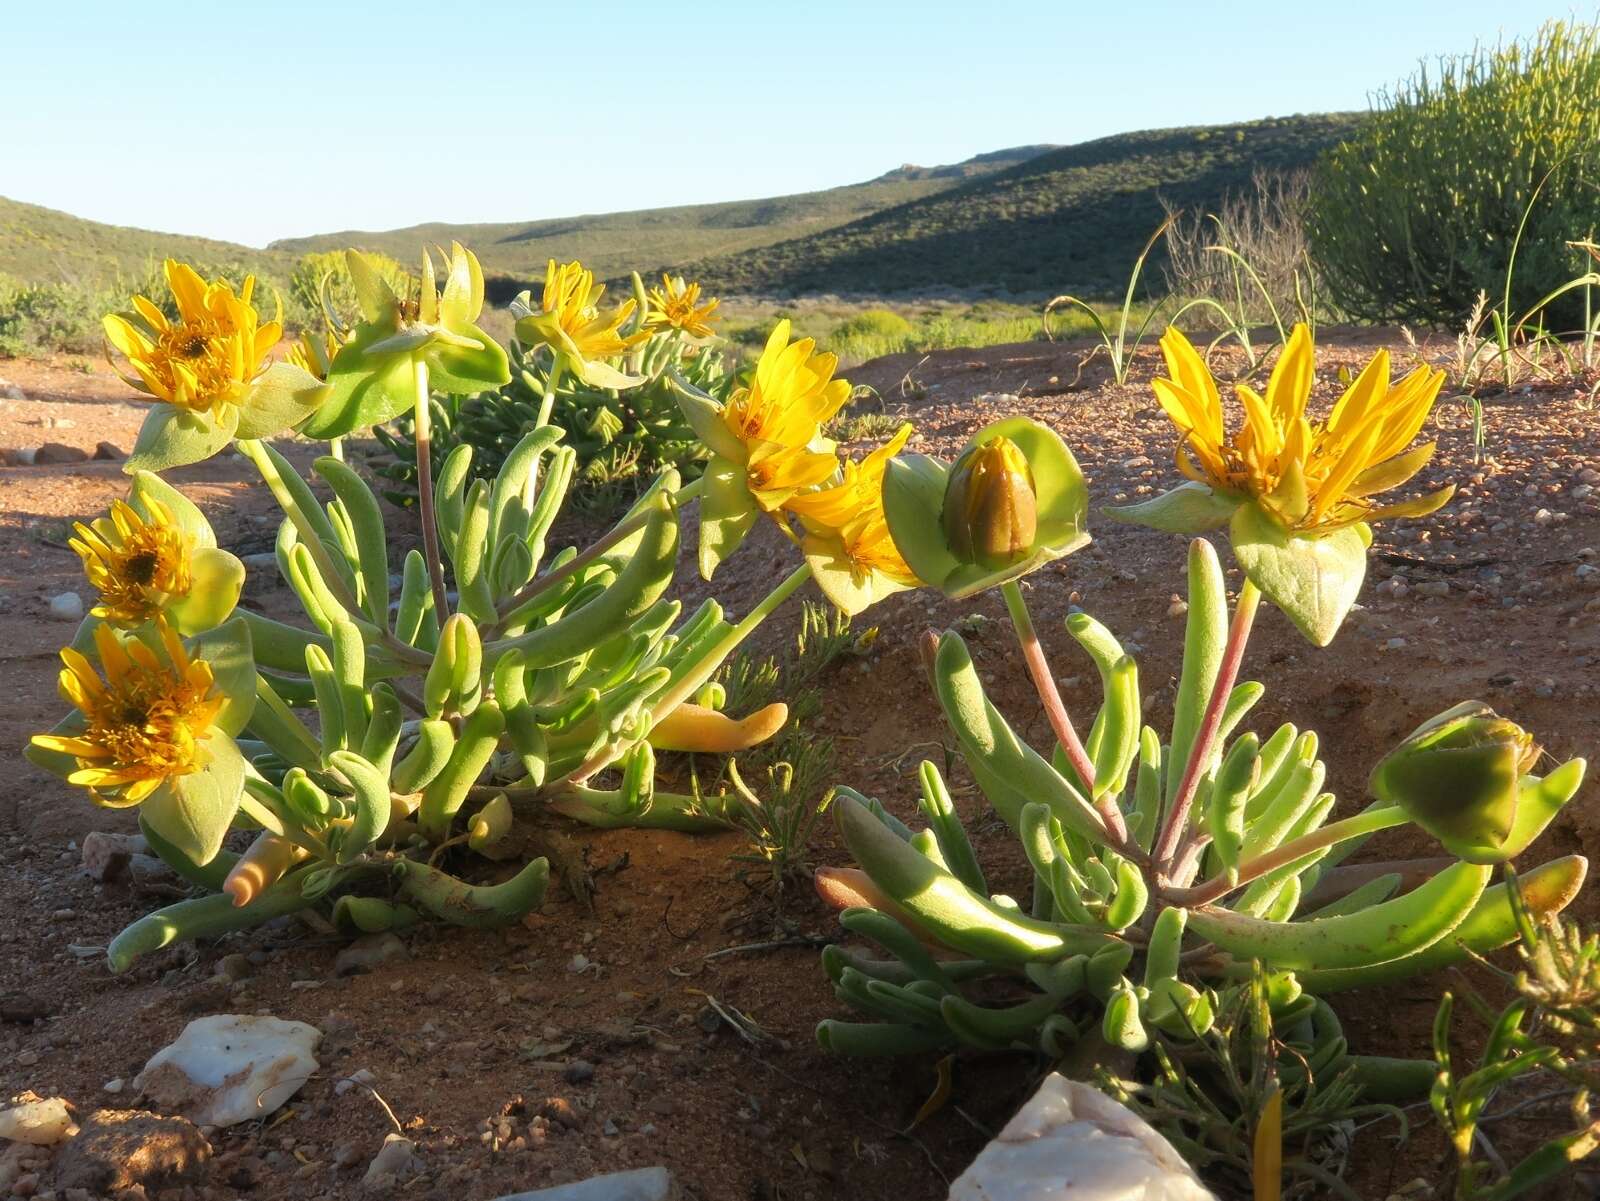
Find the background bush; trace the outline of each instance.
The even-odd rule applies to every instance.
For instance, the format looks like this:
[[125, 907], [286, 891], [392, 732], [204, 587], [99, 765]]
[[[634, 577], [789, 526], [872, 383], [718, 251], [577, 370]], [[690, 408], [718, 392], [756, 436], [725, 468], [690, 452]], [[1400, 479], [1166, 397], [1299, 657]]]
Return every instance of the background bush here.
[[[1600, 116], [1600, 28], [1552, 21], [1534, 38], [1441, 61], [1436, 73], [1422, 72], [1376, 100], [1374, 115], [1351, 138], [1327, 153], [1317, 172], [1310, 215], [1311, 246], [1338, 305], [1357, 317], [1458, 325], [1465, 320], [1480, 289], [1499, 299], [1520, 221], [1530, 215], [1516, 258], [1512, 306], [1520, 314], [1583, 269], [1578, 257], [1565, 242], [1590, 235], [1600, 224]], [[1567, 309], [1550, 314], [1557, 328], [1572, 326], [1582, 300], [1573, 296]]]
[[[291, 274], [286, 305], [298, 319], [322, 313], [326, 279], [326, 300], [334, 315], [347, 326], [359, 317], [358, 307], [344, 251], [308, 252], [299, 259]], [[407, 296], [416, 290], [417, 279], [398, 261], [382, 253], [364, 252], [368, 262], [399, 296]]]

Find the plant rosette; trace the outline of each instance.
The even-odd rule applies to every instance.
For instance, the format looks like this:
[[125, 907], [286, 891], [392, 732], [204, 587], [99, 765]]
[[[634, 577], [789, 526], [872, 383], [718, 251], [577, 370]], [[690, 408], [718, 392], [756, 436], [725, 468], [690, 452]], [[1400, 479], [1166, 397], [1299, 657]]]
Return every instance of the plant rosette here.
[[1088, 544], [1087, 489], [1077, 462], [1060, 436], [1029, 418], [1013, 417], [988, 425], [972, 437], [952, 464], [921, 454], [902, 455], [888, 463], [883, 482], [883, 504], [891, 536], [905, 562], [918, 578], [956, 600], [1017, 579]]

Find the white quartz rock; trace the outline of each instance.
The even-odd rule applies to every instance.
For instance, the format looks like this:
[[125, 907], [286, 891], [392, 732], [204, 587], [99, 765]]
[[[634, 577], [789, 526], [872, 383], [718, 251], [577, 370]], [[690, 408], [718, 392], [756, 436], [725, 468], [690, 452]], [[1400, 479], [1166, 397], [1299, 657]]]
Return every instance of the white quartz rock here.
[[951, 1187], [948, 1201], [1216, 1201], [1165, 1137], [1127, 1108], [1089, 1085], [1053, 1073]]
[[280, 1108], [319, 1067], [313, 1054], [322, 1036], [320, 1031], [308, 1024], [265, 1016], [221, 1014], [191, 1020], [177, 1040], [154, 1055], [133, 1082], [134, 1088], [162, 1105], [166, 1111], [180, 1113], [197, 1125], [224, 1127], [263, 1117]]
[[10, 1103], [0, 1110], [0, 1139], [40, 1146], [48, 1146], [63, 1142], [78, 1132], [66, 1100], [58, 1097], [42, 1098], [31, 1092], [25, 1092], [13, 1098]]

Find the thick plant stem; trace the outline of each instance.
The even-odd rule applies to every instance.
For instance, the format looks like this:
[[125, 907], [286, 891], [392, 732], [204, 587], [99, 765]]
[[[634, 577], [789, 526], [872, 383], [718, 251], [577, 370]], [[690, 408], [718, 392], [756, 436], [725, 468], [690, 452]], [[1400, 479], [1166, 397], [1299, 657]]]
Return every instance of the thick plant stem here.
[[431, 407], [427, 362], [419, 357], [415, 362], [415, 387], [414, 430], [418, 476], [419, 514], [422, 524], [424, 557], [428, 568], [436, 614], [441, 625], [449, 613], [438, 532], [431, 469]]
[[1125, 819], [1113, 798], [1094, 800], [1095, 784], [1094, 767], [1071, 721], [1048, 663], [1018, 582], [1014, 580], [1004, 583], [1001, 589], [1031, 678], [1057, 741], [1119, 848], [1128, 843]]
[[1305, 856], [1330, 847], [1347, 840], [1404, 824], [1410, 819], [1399, 806], [1370, 810], [1310, 832], [1283, 844], [1264, 854], [1240, 864], [1234, 879], [1219, 875], [1190, 888], [1166, 890], [1162, 894], [1168, 904], [1189, 908], [1216, 901], [1268, 874], [1286, 866]]
[[519, 609], [551, 587], [561, 583], [604, 555], [614, 546], [640, 530], [648, 523], [653, 514], [652, 508], [646, 507], [618, 524], [604, 536], [567, 562], [528, 582], [502, 605], [497, 621], [485, 634], [487, 640], [496, 636], [509, 618]]
[[[811, 577], [810, 563], [804, 563], [787, 577], [704, 655], [701, 667], [688, 672], [651, 705], [652, 716], [657, 721], [671, 713], [698, 690], [730, 654], [774, 611]], [[557, 788], [567, 785], [581, 784], [616, 760], [625, 747], [607, 744], [577, 768], [550, 787]]]
[[1152, 855], [1152, 861], [1161, 871], [1169, 866], [1187, 830], [1189, 814], [1205, 767], [1212, 757], [1224, 710], [1237, 680], [1261, 595], [1255, 584], [1247, 578], [1241, 588], [1218, 673], [1185, 767], [1181, 783]]

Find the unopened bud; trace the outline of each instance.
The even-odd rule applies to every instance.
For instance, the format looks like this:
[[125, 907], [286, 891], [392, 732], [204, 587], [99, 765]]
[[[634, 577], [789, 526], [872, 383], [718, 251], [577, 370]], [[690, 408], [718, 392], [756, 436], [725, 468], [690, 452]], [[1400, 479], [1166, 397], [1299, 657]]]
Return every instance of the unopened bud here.
[[1465, 702], [1423, 724], [1377, 765], [1371, 779], [1372, 790], [1380, 800], [1399, 805], [1416, 824], [1429, 831], [1454, 853], [1473, 863], [1498, 862], [1515, 823], [1521, 777], [1537, 760], [1539, 750], [1530, 734], [1478, 702]]
[[952, 468], [944, 500], [943, 527], [952, 552], [960, 559], [997, 570], [1021, 560], [1033, 549], [1037, 532], [1037, 501], [1031, 469], [1020, 448], [1008, 438], [999, 435], [969, 450]]

